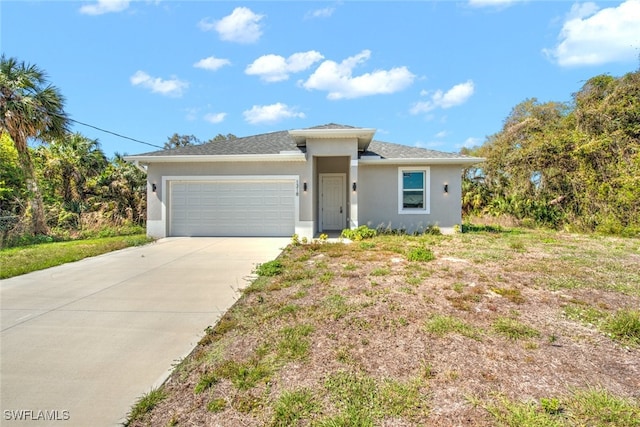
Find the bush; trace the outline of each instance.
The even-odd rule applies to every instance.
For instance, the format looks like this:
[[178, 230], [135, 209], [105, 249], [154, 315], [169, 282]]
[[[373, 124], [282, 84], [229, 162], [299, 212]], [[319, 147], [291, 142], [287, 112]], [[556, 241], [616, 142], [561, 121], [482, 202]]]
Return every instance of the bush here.
[[255, 272], [260, 276], [265, 276], [269, 277], [276, 276], [282, 273], [284, 268], [280, 260], [273, 260], [260, 264], [258, 264]]
[[370, 229], [367, 225], [363, 225], [355, 229], [344, 229], [341, 234], [341, 237], [349, 239], [355, 241], [359, 241], [361, 240], [375, 237], [377, 235], [377, 231], [374, 229]]
[[429, 249], [423, 247], [419, 247], [413, 249], [409, 252], [407, 257], [409, 261], [419, 261], [423, 262], [430, 261], [435, 259], [433, 252]]

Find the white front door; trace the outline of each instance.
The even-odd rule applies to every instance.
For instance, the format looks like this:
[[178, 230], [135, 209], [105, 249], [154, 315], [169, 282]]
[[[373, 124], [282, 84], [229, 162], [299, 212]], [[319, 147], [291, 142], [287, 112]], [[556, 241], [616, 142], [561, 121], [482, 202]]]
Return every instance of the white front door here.
[[346, 212], [347, 208], [345, 194], [345, 188], [346, 174], [320, 174], [320, 224], [319, 231], [332, 230], [341, 230], [345, 228], [346, 224]]

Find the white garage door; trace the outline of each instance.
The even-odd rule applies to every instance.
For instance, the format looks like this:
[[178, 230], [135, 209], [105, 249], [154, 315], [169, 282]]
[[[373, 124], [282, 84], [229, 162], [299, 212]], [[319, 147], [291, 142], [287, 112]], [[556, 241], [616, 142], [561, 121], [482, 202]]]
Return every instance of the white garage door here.
[[295, 180], [240, 180], [236, 181], [220, 180], [218, 181], [172, 181], [170, 185], [170, 236], [291, 236], [295, 229]]

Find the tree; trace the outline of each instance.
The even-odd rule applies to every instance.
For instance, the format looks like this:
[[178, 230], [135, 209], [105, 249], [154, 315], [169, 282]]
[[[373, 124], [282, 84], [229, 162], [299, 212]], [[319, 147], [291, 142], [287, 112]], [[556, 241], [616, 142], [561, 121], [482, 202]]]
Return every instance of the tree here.
[[222, 141], [228, 141], [233, 140], [238, 138], [233, 134], [229, 133], [230, 134], [224, 135], [219, 133], [214, 137], [206, 142], [206, 143]]
[[[108, 160], [101, 149], [97, 140], [90, 139], [78, 133], [51, 140], [47, 146], [43, 145], [34, 150], [34, 161], [38, 175], [49, 222], [50, 225], [75, 228], [80, 226], [82, 213], [88, 210], [87, 199], [91, 192], [87, 181], [100, 175], [108, 165]], [[56, 216], [58, 221], [52, 222]]]
[[95, 190], [91, 200], [92, 210], [99, 213], [101, 218], [105, 220], [112, 226], [118, 226], [135, 224], [143, 226], [146, 216], [146, 175], [134, 165], [124, 160], [121, 155], [116, 153], [115, 157], [104, 170], [100, 176], [96, 177], [94, 182]]
[[38, 186], [28, 145], [29, 139], [44, 141], [51, 137], [58, 137], [67, 133], [68, 119], [63, 109], [64, 99], [56, 87], [48, 84], [46, 74], [36, 66], [19, 62], [14, 58], [6, 58], [4, 53], [0, 60], [0, 130], [6, 131], [14, 142], [18, 154], [19, 162], [23, 170], [29, 196], [29, 211], [31, 215], [32, 233], [37, 234], [48, 234], [48, 229], [45, 218], [42, 197]]
[[81, 203], [85, 201], [86, 185], [87, 179], [100, 175], [107, 166], [108, 162], [106, 157], [101, 149], [98, 141], [87, 138], [79, 133], [76, 133], [52, 140], [47, 147], [40, 147], [38, 153], [43, 161], [43, 176], [47, 178], [53, 188], [52, 189], [62, 200], [64, 204]]
[[197, 145], [201, 143], [199, 139], [193, 135], [179, 135], [175, 132], [168, 140], [164, 145], [164, 149], [174, 149], [188, 146]]

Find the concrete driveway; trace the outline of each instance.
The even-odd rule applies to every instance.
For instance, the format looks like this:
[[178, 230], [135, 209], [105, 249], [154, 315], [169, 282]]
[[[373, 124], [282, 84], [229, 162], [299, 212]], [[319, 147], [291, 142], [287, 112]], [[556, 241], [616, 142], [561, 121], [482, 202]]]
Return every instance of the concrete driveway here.
[[190, 352], [202, 336], [206, 327], [214, 324], [238, 298], [256, 264], [274, 259], [289, 242], [287, 238], [222, 238], [167, 238], [143, 247], [131, 248], [5, 280], [0, 283], [1, 332], [0, 339], [0, 425], [5, 426], [51, 425], [58, 426], [114, 426], [122, 423], [135, 400], [165, 380], [174, 364]]

